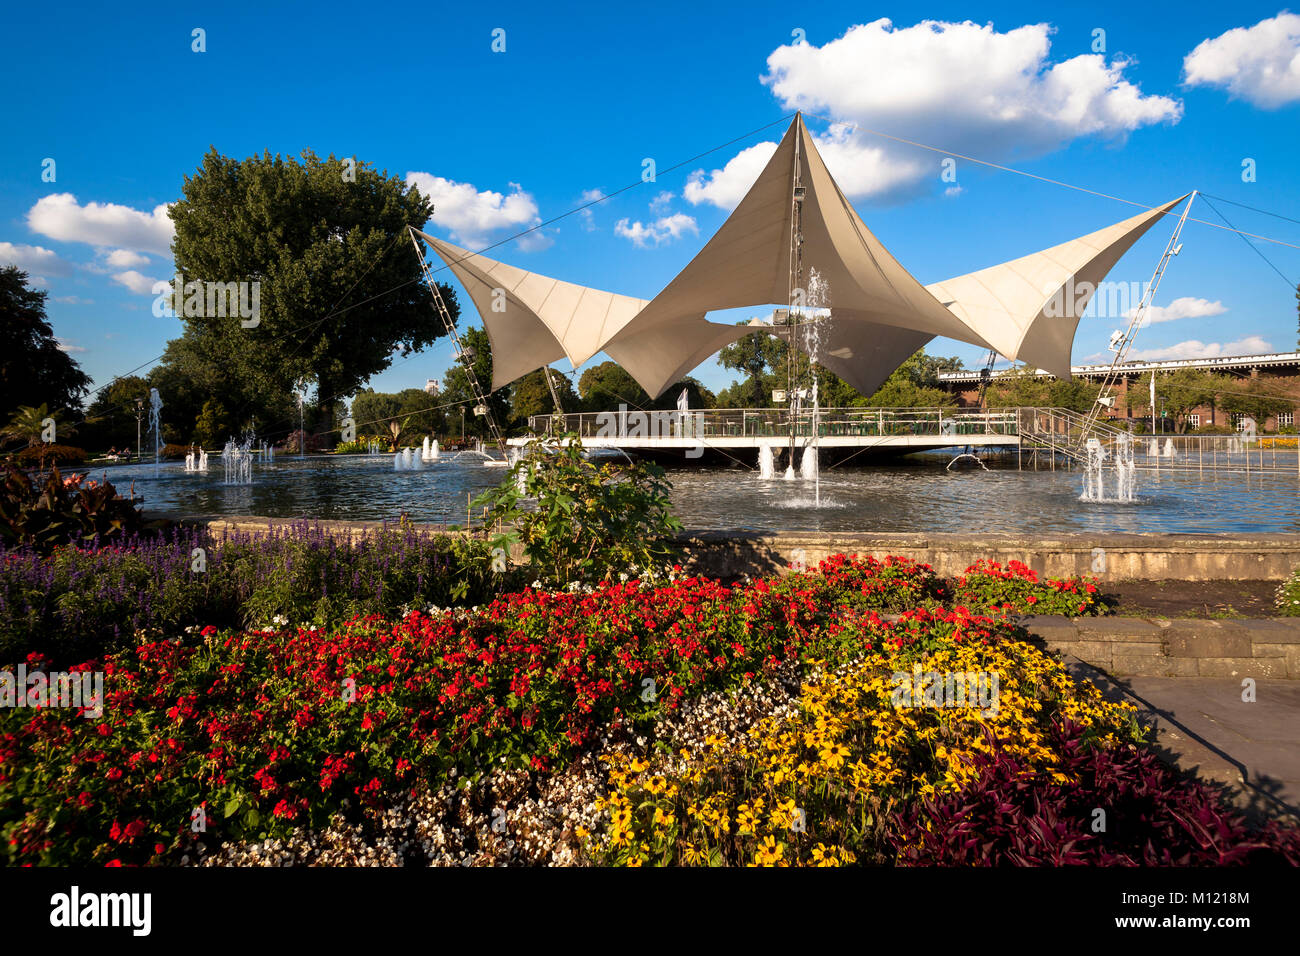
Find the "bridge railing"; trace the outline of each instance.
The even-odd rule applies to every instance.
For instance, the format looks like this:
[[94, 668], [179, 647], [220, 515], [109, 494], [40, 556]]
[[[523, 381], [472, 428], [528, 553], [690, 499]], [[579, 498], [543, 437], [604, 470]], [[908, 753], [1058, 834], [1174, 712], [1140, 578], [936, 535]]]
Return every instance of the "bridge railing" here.
[[797, 437], [839, 437], [936, 436], [1003, 435], [1015, 439], [1020, 421], [1016, 409], [970, 412], [941, 408], [878, 408], [850, 407], [821, 409], [815, 417], [807, 409], [793, 416], [789, 410], [771, 408], [646, 411], [631, 409], [616, 411], [530, 416], [529, 428], [534, 434], [555, 437], [565, 433], [576, 433], [583, 438], [651, 438], [656, 437], [727, 438], [788, 438], [792, 433]]

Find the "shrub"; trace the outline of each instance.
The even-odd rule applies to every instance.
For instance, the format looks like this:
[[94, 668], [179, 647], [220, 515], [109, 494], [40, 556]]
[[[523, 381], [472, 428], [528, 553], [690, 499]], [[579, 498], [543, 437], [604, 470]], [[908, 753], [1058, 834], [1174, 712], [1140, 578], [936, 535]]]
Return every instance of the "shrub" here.
[[83, 448], [52, 443], [40, 443], [26, 447], [13, 456], [18, 465], [25, 467], [44, 467], [48, 465], [67, 464], [81, 464], [86, 460], [87, 452]]
[[1300, 568], [1296, 568], [1291, 574], [1277, 589], [1275, 597], [1275, 605], [1280, 615], [1285, 616], [1300, 616]]
[[664, 470], [653, 463], [597, 464], [585, 458], [581, 443], [571, 435], [555, 449], [538, 440], [531, 442], [524, 457], [511, 468], [501, 485], [476, 498], [474, 507], [487, 507], [485, 521], [500, 528], [492, 543], [504, 549], [517, 542], [523, 545], [532, 572], [540, 579], [563, 588], [572, 582], [592, 582], [652, 569], [667, 562], [674, 552], [669, 537], [683, 526], [673, 515]]
[[55, 466], [42, 481], [9, 464], [0, 492], [0, 545], [7, 547], [29, 547], [40, 554], [48, 554], [56, 547], [74, 542], [111, 542], [136, 532], [143, 526], [143, 518], [135, 501], [121, 497], [110, 482], [86, 481], [81, 474], [64, 478]]
[[334, 449], [334, 454], [361, 454], [369, 452], [369, 442], [364, 440], [358, 440], [349, 442], [340, 442]]
[[[193, 452], [197, 452], [197, 446], [168, 443], [162, 446], [159, 450], [159, 458], [167, 460], [184, 460], [189, 453]], [[148, 449], [142, 453], [143, 458], [147, 460], [149, 456]]]
[[279, 453], [298, 453], [300, 446], [304, 447], [306, 452], [313, 453], [320, 452], [325, 448], [327, 441], [326, 437], [322, 435], [317, 435], [307, 432], [304, 440], [304, 432], [300, 430], [294, 430], [276, 446]]

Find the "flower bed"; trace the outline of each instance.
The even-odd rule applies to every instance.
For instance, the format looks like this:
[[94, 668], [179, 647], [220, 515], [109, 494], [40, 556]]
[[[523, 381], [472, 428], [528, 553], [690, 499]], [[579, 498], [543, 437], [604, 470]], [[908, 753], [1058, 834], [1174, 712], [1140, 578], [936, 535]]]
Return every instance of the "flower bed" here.
[[182, 634], [187, 628], [269, 626], [278, 618], [296, 624], [337, 622], [353, 616], [378, 613], [397, 617], [409, 606], [472, 604], [488, 600], [518, 580], [516, 573], [493, 573], [491, 551], [483, 541], [392, 527], [351, 539], [302, 522], [261, 535], [237, 533], [215, 536], [202, 529], [174, 528], [156, 535], [134, 535], [108, 547], [61, 547], [48, 557], [32, 547], [0, 548], [0, 665], [14, 663], [33, 651], [64, 665], [99, 656], [139, 643]]
[[[562, 592], [527, 589], [472, 608], [412, 612], [395, 621], [376, 614], [321, 628], [204, 629], [117, 651], [103, 660], [106, 698], [98, 719], [67, 709], [5, 709], [0, 715], [0, 851], [8, 864], [166, 864], [202, 858], [239, 862], [279, 859], [284, 851], [320, 861], [424, 862], [437, 861], [753, 863], [944, 862], [970, 850], [957, 830], [929, 839], [926, 821], [960, 818], [944, 801], [996, 790], [1009, 760], [1031, 791], [1084, 786], [1072, 741], [1115, 755], [1138, 737], [1126, 713], [1070, 679], [1054, 659], [1025, 642], [1001, 605], [983, 610], [940, 606], [949, 593], [924, 565], [835, 557], [818, 571], [728, 587], [704, 578], [613, 584]], [[892, 678], [917, 666], [925, 670], [999, 675], [997, 711], [894, 706]], [[1220, 840], [1246, 842], [1246, 832], [1216, 808]], [[1281, 852], [1284, 836], [1252, 835], [1265, 855]], [[1004, 852], [1035, 862], [1039, 857], [1016, 844]], [[927, 601], [890, 620], [887, 609]], [[198, 808], [205, 825], [199, 833], [190, 825]], [[791, 836], [796, 809], [806, 828]], [[508, 835], [495, 826], [509, 811]]]
[[1086, 578], [1041, 579], [1037, 573], [1019, 561], [1012, 560], [1005, 566], [990, 560], [979, 560], [956, 579], [955, 597], [959, 602], [978, 607], [997, 607], [1007, 603], [1019, 611], [1040, 615], [1082, 616], [1105, 613], [1102, 596], [1094, 581]]

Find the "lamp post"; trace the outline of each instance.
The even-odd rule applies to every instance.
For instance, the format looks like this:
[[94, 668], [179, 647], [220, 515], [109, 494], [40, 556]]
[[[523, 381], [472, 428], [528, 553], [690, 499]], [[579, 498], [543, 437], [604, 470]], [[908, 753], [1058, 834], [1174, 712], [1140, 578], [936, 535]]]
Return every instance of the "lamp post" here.
[[465, 408], [463, 404], [460, 408], [461, 424], [462, 424], [461, 441], [462, 445], [464, 444], [466, 436], [465, 413]]
[[136, 399], [137, 417], [137, 461], [141, 456], [141, 429], [144, 412], [144, 400], [141, 396]]

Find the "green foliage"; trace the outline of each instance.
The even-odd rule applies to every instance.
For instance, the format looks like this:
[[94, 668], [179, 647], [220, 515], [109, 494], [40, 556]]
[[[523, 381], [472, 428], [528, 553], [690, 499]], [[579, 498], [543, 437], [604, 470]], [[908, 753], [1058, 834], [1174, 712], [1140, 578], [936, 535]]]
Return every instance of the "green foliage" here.
[[202, 447], [215, 447], [222, 446], [233, 431], [227, 411], [219, 400], [214, 398], [206, 401], [196, 421], [194, 432], [195, 441]]
[[612, 361], [606, 361], [587, 369], [579, 379], [578, 391], [586, 411], [613, 411], [624, 405], [631, 409], [643, 409], [651, 407], [651, 398], [629, 373]]
[[83, 397], [89, 390], [91, 381], [69, 354], [61, 349], [45, 313], [46, 291], [28, 288], [28, 274], [11, 265], [0, 268], [0, 418], [9, 414], [23, 402], [39, 401], [56, 409], [79, 409]]
[[350, 442], [340, 442], [334, 449], [334, 454], [364, 454], [369, 452], [369, 441], [365, 440], [359, 440]]
[[1300, 568], [1296, 568], [1291, 574], [1279, 587], [1275, 596], [1275, 605], [1280, 615], [1285, 616], [1300, 616]]
[[92, 448], [127, 447], [136, 448], [138, 401], [143, 403], [143, 422], [147, 425], [149, 385], [145, 379], [135, 376], [124, 376], [114, 380], [98, 392], [88, 408], [82, 437], [83, 443]]
[[[442, 401], [419, 388], [409, 388], [397, 393], [381, 393], [368, 388], [359, 392], [352, 398], [351, 413], [358, 435], [373, 436], [388, 442], [392, 451], [405, 439], [419, 441], [422, 436], [440, 434], [446, 426], [442, 410], [432, 409]], [[393, 425], [397, 426], [395, 435]]]
[[910, 356], [869, 398], [857, 403], [869, 407], [903, 407], [907, 408], [928, 407], [956, 407], [957, 401], [955, 396], [940, 386], [938, 376], [940, 372], [960, 369], [962, 363], [958, 359], [929, 356], [922, 350]]
[[55, 437], [65, 437], [74, 433], [76, 429], [61, 421], [61, 414], [57, 411], [51, 411], [43, 402], [39, 407], [20, 406], [4, 428], [0, 430], [0, 437], [21, 440], [29, 447], [36, 446], [43, 442], [46, 429], [46, 422], [52, 420], [55, 426]]
[[4, 483], [0, 487], [0, 542], [9, 547], [28, 546], [43, 554], [67, 543], [97, 539], [102, 542], [110, 542], [137, 531], [143, 526], [143, 519], [136, 503], [120, 497], [110, 482], [82, 481], [81, 476], [72, 476], [65, 480], [55, 465], [44, 480], [34, 479], [15, 466], [8, 465]]
[[[424, 224], [433, 212], [429, 200], [398, 177], [332, 156], [322, 160], [308, 149], [297, 158], [266, 153], [239, 161], [210, 150], [195, 174], [186, 178], [181, 200], [169, 207], [177, 231], [172, 254], [185, 282], [259, 282], [259, 322], [255, 327], [243, 328], [240, 316], [184, 315], [185, 334], [170, 345], [164, 363], [181, 371], [172, 384], [179, 392], [195, 381], [204, 400], [219, 393], [239, 429], [255, 418], [265, 425], [297, 423], [297, 409], [291, 393], [294, 382], [305, 378], [315, 385], [319, 403], [317, 430], [336, 428], [335, 397], [351, 394], [373, 375], [389, 367], [395, 354], [404, 356], [434, 343], [444, 332], [423, 285], [418, 255], [405, 227]], [[453, 317], [459, 312], [452, 288], [441, 288]], [[187, 409], [190, 422], [201, 411], [201, 401]], [[166, 403], [180, 400], [160, 387]]]
[[658, 568], [674, 554], [668, 538], [682, 526], [672, 513], [669, 495], [671, 487], [661, 468], [651, 463], [613, 464], [588, 461], [576, 436], [569, 436], [556, 448], [532, 441], [525, 456], [511, 469], [502, 484], [477, 498], [474, 507], [487, 507], [486, 522], [500, 528], [492, 543], [504, 549], [521, 543], [535, 577], [561, 588], [576, 582], [592, 582]]
[[73, 465], [83, 463], [87, 456], [86, 450], [82, 448], [54, 443], [38, 443], [20, 451], [13, 457], [16, 463], [24, 467], [34, 467], [42, 469], [48, 465], [62, 464]]
[[[475, 398], [464, 370], [459, 362], [444, 373], [443, 388], [438, 404], [460, 403], [461, 408], [447, 408], [447, 429], [449, 434], [458, 434], [462, 411], [467, 435], [487, 437], [488, 430], [482, 418], [473, 414]], [[461, 342], [473, 355], [472, 366], [480, 387], [486, 390], [492, 388], [493, 364], [490, 338], [483, 329], [471, 327], [460, 333]], [[510, 421], [509, 395], [505, 388], [487, 395], [487, 405], [499, 428], [504, 428]]]
[[556, 371], [538, 369], [517, 380], [510, 388], [511, 424], [512, 428], [525, 428], [531, 416], [548, 415], [554, 412], [554, 404], [544, 376], [548, 371], [565, 413], [574, 413], [582, 410], [578, 396], [575, 392], [570, 377]]

